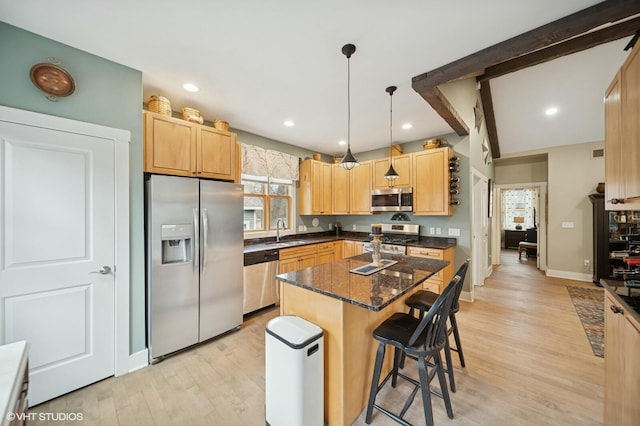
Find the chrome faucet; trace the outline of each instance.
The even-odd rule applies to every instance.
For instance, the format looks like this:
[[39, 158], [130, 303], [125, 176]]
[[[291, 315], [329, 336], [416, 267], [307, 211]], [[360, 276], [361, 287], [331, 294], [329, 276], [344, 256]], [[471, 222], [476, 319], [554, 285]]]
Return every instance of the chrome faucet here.
[[282, 224], [282, 228], [284, 232], [285, 226], [284, 219], [282, 218], [278, 218], [276, 222], [276, 242], [280, 242], [280, 232], [279, 234], [280, 228], [280, 224]]

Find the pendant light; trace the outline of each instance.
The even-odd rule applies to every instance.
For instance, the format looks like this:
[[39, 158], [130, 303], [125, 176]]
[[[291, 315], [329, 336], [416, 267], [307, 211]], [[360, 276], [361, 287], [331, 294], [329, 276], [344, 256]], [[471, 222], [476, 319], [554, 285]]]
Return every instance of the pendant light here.
[[390, 86], [385, 89], [388, 94], [389, 92], [390, 100], [390, 136], [389, 153], [390, 161], [389, 159], [390, 164], [389, 168], [384, 176], [389, 182], [391, 186], [393, 183], [399, 176], [393, 166], [392, 143], [393, 143], [392, 132], [392, 115], [393, 117], [392, 110], [393, 110], [392, 105], [392, 99], [393, 93], [397, 90], [397, 86]]
[[359, 165], [357, 160], [351, 152], [350, 147], [350, 56], [354, 53], [356, 49], [355, 45], [351, 44], [347, 44], [342, 47], [342, 53], [347, 57], [348, 69], [348, 77], [347, 81], [348, 95], [348, 100], [347, 104], [348, 108], [348, 127], [347, 142], [348, 146], [347, 151], [341, 162], [342, 167], [346, 169], [346, 170], [350, 170]]

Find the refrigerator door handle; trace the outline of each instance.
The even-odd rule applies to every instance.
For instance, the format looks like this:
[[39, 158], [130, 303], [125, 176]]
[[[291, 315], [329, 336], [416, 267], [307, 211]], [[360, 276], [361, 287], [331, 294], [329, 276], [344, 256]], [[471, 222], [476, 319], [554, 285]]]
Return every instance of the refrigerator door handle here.
[[[193, 215], [194, 237], [194, 248], [197, 250], [199, 246], [199, 213], [198, 208], [193, 208]], [[194, 252], [193, 259], [193, 266], [194, 272], [197, 272], [199, 251]]]
[[203, 235], [203, 242], [201, 268], [201, 275], [204, 276], [206, 272], [206, 268], [208, 251], [208, 236], [209, 228], [208, 213], [207, 208], [202, 208], [202, 213]]

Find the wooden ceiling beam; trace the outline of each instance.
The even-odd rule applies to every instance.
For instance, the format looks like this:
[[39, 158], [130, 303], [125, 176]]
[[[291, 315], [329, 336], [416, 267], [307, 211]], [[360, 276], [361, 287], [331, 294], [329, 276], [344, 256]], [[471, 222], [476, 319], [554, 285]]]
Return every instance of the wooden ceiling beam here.
[[469, 134], [469, 128], [441, 91], [437, 87], [433, 87], [428, 90], [424, 90], [419, 93], [449, 125], [459, 136], [465, 136]]
[[640, 30], [640, 17], [637, 17], [603, 29], [585, 34], [551, 46], [487, 68], [485, 73], [477, 78], [478, 81], [486, 81], [500, 76], [559, 58], [563, 56], [586, 50], [596, 46], [630, 36]]
[[444, 83], [456, 80], [464, 76], [471, 75], [492, 66], [579, 35], [605, 24], [619, 21], [640, 13], [640, 1], [634, 0], [607, 0], [595, 5], [489, 47], [431, 71], [412, 78], [412, 86], [418, 93]]
[[491, 83], [488, 80], [480, 82], [480, 95], [483, 108], [483, 112], [486, 126], [487, 126], [487, 134], [491, 150], [491, 156], [495, 159], [500, 158], [500, 152], [495, 115], [492, 99], [490, 84]]

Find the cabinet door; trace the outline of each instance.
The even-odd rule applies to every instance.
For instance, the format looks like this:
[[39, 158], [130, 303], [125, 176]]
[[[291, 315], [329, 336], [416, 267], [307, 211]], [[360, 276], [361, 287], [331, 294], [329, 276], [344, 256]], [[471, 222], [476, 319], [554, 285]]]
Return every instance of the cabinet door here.
[[343, 241], [334, 241], [333, 244], [333, 261], [341, 260], [343, 257]]
[[372, 166], [371, 162], [364, 162], [350, 171], [350, 214], [371, 214], [371, 196], [372, 174]]
[[624, 195], [626, 199], [624, 206], [624, 210], [640, 209], [640, 199], [640, 195], [640, 158], [640, 55], [637, 49], [633, 49], [621, 68], [622, 110], [622, 135], [620, 148], [622, 161], [620, 177], [624, 183]]
[[144, 142], [144, 168], [146, 172], [182, 176], [196, 176], [196, 126], [188, 122], [145, 111]]
[[625, 391], [624, 384], [624, 366], [625, 358], [623, 350], [623, 329], [625, 320], [623, 312], [615, 313], [612, 308], [616, 309], [620, 308], [616, 302], [605, 292], [605, 305], [604, 309], [605, 321], [605, 419], [605, 425], [622, 425], [623, 405], [623, 396]]
[[355, 242], [353, 241], [345, 240], [343, 243], [343, 258], [347, 258], [355, 256]]
[[339, 164], [332, 165], [332, 210], [333, 214], [349, 214], [350, 202], [349, 203], [350, 195], [350, 176], [349, 171], [345, 169]]
[[311, 214], [331, 214], [331, 164], [310, 160], [311, 162], [310, 187], [311, 195]]
[[410, 153], [405, 155], [397, 156], [393, 157], [393, 166], [399, 176], [395, 181], [390, 181], [384, 177], [389, 167], [389, 157], [374, 160], [372, 164], [373, 168], [373, 189], [383, 189], [391, 187], [411, 187], [412, 176], [411, 175], [411, 167], [412, 157]]
[[453, 214], [453, 209], [450, 204], [449, 189], [449, 173], [448, 162], [453, 150], [449, 148], [440, 148], [414, 153], [413, 170], [414, 178], [413, 205], [415, 214], [420, 215], [449, 215]]
[[302, 269], [310, 267], [316, 266], [317, 261], [316, 263], [317, 255], [315, 254], [311, 254], [303, 256], [299, 259], [299, 263], [298, 265], [299, 269]]
[[298, 258], [292, 258], [290, 259], [280, 260], [279, 263], [279, 269], [278, 269], [280, 274], [294, 271], [298, 269]]
[[364, 253], [364, 242], [356, 242], [358, 241], [354, 242], [354, 255], [359, 255]]
[[233, 181], [236, 177], [237, 152], [236, 135], [211, 128], [200, 127], [198, 130], [197, 147], [197, 162], [198, 176], [206, 178]]
[[640, 399], [640, 386], [638, 385], [640, 380], [640, 360], [637, 358], [640, 353], [640, 325], [631, 318], [629, 314], [625, 314], [625, 325], [624, 332], [622, 337], [625, 345], [624, 354], [625, 352], [625, 362], [624, 375], [625, 381], [624, 388], [624, 395], [625, 403], [623, 424], [628, 425], [638, 424], [638, 419], [640, 419], [640, 404], [637, 403]]
[[621, 102], [620, 73], [617, 73], [605, 94], [605, 194], [606, 205], [607, 209], [617, 209], [608, 200], [615, 198], [623, 198], [624, 194], [621, 165], [622, 157], [622, 151], [620, 138], [621, 134]]

